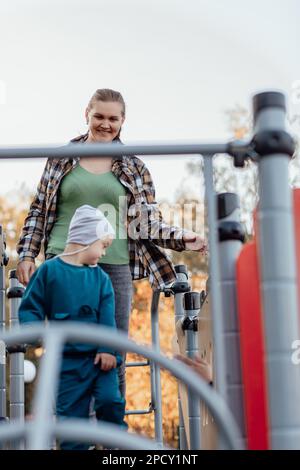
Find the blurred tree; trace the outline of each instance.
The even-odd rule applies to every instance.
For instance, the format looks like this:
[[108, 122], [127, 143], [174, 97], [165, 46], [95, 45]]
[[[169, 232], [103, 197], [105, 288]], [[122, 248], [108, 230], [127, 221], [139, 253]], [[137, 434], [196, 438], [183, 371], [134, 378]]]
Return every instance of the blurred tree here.
[[[234, 192], [238, 194], [240, 202], [241, 217], [241, 221], [245, 226], [248, 237], [251, 236], [253, 226], [252, 213], [258, 202], [258, 176], [257, 165], [251, 161], [246, 162], [244, 168], [235, 168], [233, 164], [232, 158], [226, 155], [215, 155], [214, 160], [213, 176], [214, 178], [214, 186], [217, 193], [226, 192]], [[225, 114], [227, 123], [227, 127], [232, 139], [237, 139], [237, 140], [250, 138], [252, 124], [249, 111], [239, 105], [235, 105], [233, 108], [226, 110]], [[188, 186], [183, 182], [179, 190], [180, 195], [188, 199], [192, 196], [197, 197], [191, 188], [196, 187], [204, 188], [203, 167], [203, 162], [197, 158], [190, 161], [186, 165], [189, 182]], [[300, 115], [294, 115], [288, 118], [289, 125], [296, 142], [296, 152], [290, 164], [290, 182], [293, 187], [300, 187], [300, 147], [299, 143], [300, 127]], [[198, 198], [203, 201], [204, 189]], [[195, 184], [190, 184], [192, 180]]]
[[33, 194], [24, 182], [23, 184], [3, 196], [0, 196], [0, 222], [3, 226], [6, 234], [7, 248], [7, 253], [10, 259], [8, 269], [15, 269], [18, 257], [16, 250], [16, 245], [19, 239], [25, 218], [27, 215], [33, 196]]

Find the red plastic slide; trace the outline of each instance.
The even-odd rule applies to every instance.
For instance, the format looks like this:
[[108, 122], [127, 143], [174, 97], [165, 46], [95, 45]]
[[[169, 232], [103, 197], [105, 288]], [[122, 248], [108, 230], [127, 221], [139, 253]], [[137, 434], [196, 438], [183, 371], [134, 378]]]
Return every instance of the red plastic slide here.
[[[245, 414], [248, 449], [269, 449], [268, 428], [268, 417], [267, 388], [264, 357], [264, 340], [263, 319], [259, 285], [259, 270], [257, 248], [257, 241], [256, 236], [253, 242], [246, 244], [243, 248], [237, 261], [237, 297], [240, 327], [240, 340], [242, 371], [244, 386], [244, 392]], [[297, 266], [298, 302], [300, 313], [300, 189], [295, 189], [293, 193]]]

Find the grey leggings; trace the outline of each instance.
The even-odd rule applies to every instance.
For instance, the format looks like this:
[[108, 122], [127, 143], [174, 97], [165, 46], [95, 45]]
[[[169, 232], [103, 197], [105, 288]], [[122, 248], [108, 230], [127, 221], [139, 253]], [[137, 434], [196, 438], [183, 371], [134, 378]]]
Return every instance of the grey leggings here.
[[[117, 329], [123, 330], [124, 332], [128, 333], [132, 299], [133, 293], [133, 284], [129, 265], [119, 265], [99, 263], [99, 265], [110, 277], [114, 289], [115, 297], [115, 312]], [[125, 365], [126, 353], [123, 353], [123, 362], [119, 369], [119, 378], [121, 394], [125, 397], [126, 390], [125, 371]], [[56, 255], [50, 253], [46, 255], [46, 260], [50, 259]]]
[[[133, 292], [133, 287], [132, 278], [129, 265], [117, 265], [100, 263], [100, 267], [110, 276], [114, 290], [115, 296], [115, 312], [117, 328], [127, 333], [129, 328], [129, 321]], [[123, 353], [123, 362], [119, 369], [119, 373], [120, 391], [125, 398], [126, 389], [125, 374], [125, 365], [126, 353]]]

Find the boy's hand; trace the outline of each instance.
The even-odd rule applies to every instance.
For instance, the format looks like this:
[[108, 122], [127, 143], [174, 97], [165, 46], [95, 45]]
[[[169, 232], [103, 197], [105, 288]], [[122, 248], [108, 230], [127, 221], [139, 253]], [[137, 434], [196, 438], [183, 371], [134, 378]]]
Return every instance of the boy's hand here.
[[108, 353], [97, 353], [94, 360], [94, 365], [100, 364], [100, 369], [104, 371], [108, 371], [112, 369], [112, 368], [116, 368], [117, 363], [116, 358], [115, 356]]

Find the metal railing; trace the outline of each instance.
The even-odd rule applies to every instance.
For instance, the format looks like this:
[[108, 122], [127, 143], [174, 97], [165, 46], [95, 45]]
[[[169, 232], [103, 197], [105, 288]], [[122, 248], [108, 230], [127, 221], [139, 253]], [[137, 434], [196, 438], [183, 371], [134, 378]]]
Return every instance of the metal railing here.
[[239, 449], [240, 435], [234, 419], [224, 400], [202, 379], [192, 371], [185, 369], [179, 361], [170, 359], [149, 348], [137, 344], [127, 338], [126, 334], [119, 332], [113, 333], [111, 329], [96, 325], [86, 325], [84, 331], [80, 325], [70, 322], [66, 328], [52, 322], [49, 326], [37, 325], [27, 325], [15, 331], [11, 330], [0, 335], [0, 341], [4, 341], [8, 347], [22, 343], [31, 343], [42, 340], [47, 353], [43, 355], [32, 410], [35, 423], [7, 422], [0, 423], [0, 441], [6, 441], [26, 438], [28, 450], [47, 449], [53, 437], [62, 437], [83, 442], [88, 442], [92, 439], [101, 441], [106, 445], [122, 446], [129, 449], [163, 449], [160, 442], [143, 439], [120, 430], [117, 426], [101, 423], [101, 425], [74, 419], [53, 422], [53, 399], [57, 390], [62, 349], [65, 342], [70, 341], [78, 341], [94, 345], [109, 346], [120, 352], [125, 351], [132, 352], [144, 356], [170, 372], [178, 379], [187, 385], [194, 394], [205, 401], [219, 429], [223, 440], [229, 449]]

